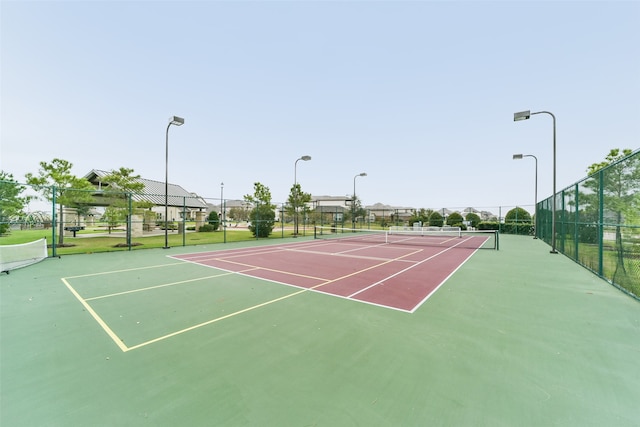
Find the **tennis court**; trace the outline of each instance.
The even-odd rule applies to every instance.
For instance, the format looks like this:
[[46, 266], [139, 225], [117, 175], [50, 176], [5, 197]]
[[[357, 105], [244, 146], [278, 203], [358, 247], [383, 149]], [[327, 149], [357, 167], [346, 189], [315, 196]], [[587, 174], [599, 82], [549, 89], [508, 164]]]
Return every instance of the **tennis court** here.
[[250, 248], [238, 250], [209, 252], [183, 255], [176, 258], [195, 263], [288, 285], [394, 309], [413, 312], [458, 268], [477, 250], [489, 240], [497, 241], [497, 234], [493, 232], [467, 233], [463, 236], [459, 230], [455, 233], [440, 232], [431, 234], [427, 232], [404, 231], [391, 234], [369, 230], [327, 228], [317, 227], [316, 237], [326, 237], [327, 239], [263, 248]]
[[500, 236], [500, 250], [479, 250], [479, 243], [377, 243], [348, 240], [290, 239], [284, 243], [260, 242], [69, 256], [45, 261], [1, 276], [1, 425], [104, 425], [281, 426], [564, 425], [638, 425], [637, 402], [640, 397], [640, 372], [636, 369], [640, 348], [640, 309], [638, 303], [565, 257], [549, 254], [546, 244], [526, 237]]
[[331, 233], [329, 240], [314, 240], [274, 245], [199, 252], [170, 256], [175, 262], [137, 268], [118, 269], [60, 278], [68, 289], [122, 351], [134, 350], [236, 316], [297, 296], [306, 291], [319, 292], [351, 300], [412, 313], [425, 301], [477, 250], [490, 238], [495, 238], [496, 233], [473, 233], [462, 236], [460, 232], [428, 235], [411, 231], [393, 235], [393, 242], [386, 233], [342, 229], [340, 234]]

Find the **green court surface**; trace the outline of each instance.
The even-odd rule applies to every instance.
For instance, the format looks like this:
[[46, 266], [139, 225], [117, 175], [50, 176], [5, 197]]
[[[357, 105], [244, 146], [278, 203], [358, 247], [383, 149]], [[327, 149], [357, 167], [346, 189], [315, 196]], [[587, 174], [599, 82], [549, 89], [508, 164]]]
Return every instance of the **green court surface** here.
[[499, 251], [479, 250], [413, 314], [247, 277], [172, 259], [168, 255], [240, 247], [233, 244], [63, 256], [0, 276], [0, 426], [14, 426], [576, 426], [639, 426], [640, 418], [640, 303], [562, 255], [550, 253], [546, 243], [526, 237], [501, 235]]

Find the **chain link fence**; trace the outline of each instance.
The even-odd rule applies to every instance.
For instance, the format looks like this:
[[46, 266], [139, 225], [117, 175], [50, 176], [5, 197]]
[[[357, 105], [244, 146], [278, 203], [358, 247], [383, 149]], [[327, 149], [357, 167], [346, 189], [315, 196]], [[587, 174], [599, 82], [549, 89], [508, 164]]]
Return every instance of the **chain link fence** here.
[[[258, 239], [312, 236], [314, 225], [341, 227], [383, 229], [392, 226], [409, 226], [417, 223], [423, 226], [460, 226], [464, 229], [496, 229], [503, 233], [535, 236], [551, 244], [553, 232], [553, 205], [555, 201], [556, 249], [637, 298], [640, 294], [640, 152], [636, 150], [632, 155], [606, 167], [534, 206], [454, 207], [427, 209], [401, 208], [382, 205], [355, 207], [345, 203], [328, 206], [313, 202], [294, 207], [286, 203], [274, 203], [262, 206], [242, 200], [200, 197], [194, 194], [184, 195], [136, 193], [49, 187], [36, 187], [11, 181], [0, 181], [3, 198], [0, 207], [0, 244], [19, 243], [46, 238], [51, 256], [68, 253], [130, 250], [139, 246], [145, 248], [196, 245]], [[13, 203], [20, 198], [24, 203]]]
[[539, 226], [538, 237], [552, 245], [553, 227], [553, 203], [555, 202], [556, 249], [606, 280], [637, 298], [640, 298], [640, 150], [636, 150], [630, 155], [601, 169], [593, 175], [583, 179], [559, 192], [555, 197], [550, 197], [538, 204]]

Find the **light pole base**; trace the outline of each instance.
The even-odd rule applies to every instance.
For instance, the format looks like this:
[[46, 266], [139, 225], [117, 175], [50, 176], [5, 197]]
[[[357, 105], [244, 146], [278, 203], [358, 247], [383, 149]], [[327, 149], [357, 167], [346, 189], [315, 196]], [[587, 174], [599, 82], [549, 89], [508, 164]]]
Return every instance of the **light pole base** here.
[[550, 253], [553, 254], [558, 254], [558, 251], [554, 249], [555, 250], [551, 250]]
[[170, 249], [170, 247], [168, 246], [166, 246], [161, 249]]

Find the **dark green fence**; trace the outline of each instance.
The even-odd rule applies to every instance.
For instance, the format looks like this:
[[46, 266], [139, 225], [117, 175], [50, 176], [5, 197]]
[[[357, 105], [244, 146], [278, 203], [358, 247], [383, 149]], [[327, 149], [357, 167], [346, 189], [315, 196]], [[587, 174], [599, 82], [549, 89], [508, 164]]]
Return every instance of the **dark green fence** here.
[[[429, 209], [399, 208], [378, 204], [372, 207], [352, 209], [348, 204], [324, 205], [314, 202], [294, 208], [286, 203], [273, 203], [270, 209], [261, 209], [245, 200], [201, 197], [191, 193], [176, 195], [174, 186], [169, 187], [169, 194], [124, 192], [104, 190], [99, 187], [92, 190], [46, 186], [35, 186], [9, 181], [0, 181], [0, 191], [4, 196], [0, 204], [0, 245], [15, 244], [46, 238], [51, 256], [75, 253], [97, 252], [222, 243], [256, 239], [311, 236], [314, 225], [327, 226], [381, 229], [393, 226], [404, 226], [419, 223], [426, 226], [450, 225], [483, 229], [498, 229], [503, 233], [530, 234], [532, 226], [529, 212], [523, 218], [515, 205], [476, 209], [460, 207]], [[473, 211], [478, 223], [461, 223]]]
[[538, 237], [551, 244], [553, 232], [553, 204], [555, 199], [556, 233], [556, 249], [616, 286], [638, 298], [640, 297], [640, 149], [630, 155], [613, 163], [584, 179], [539, 203], [538, 208]]

